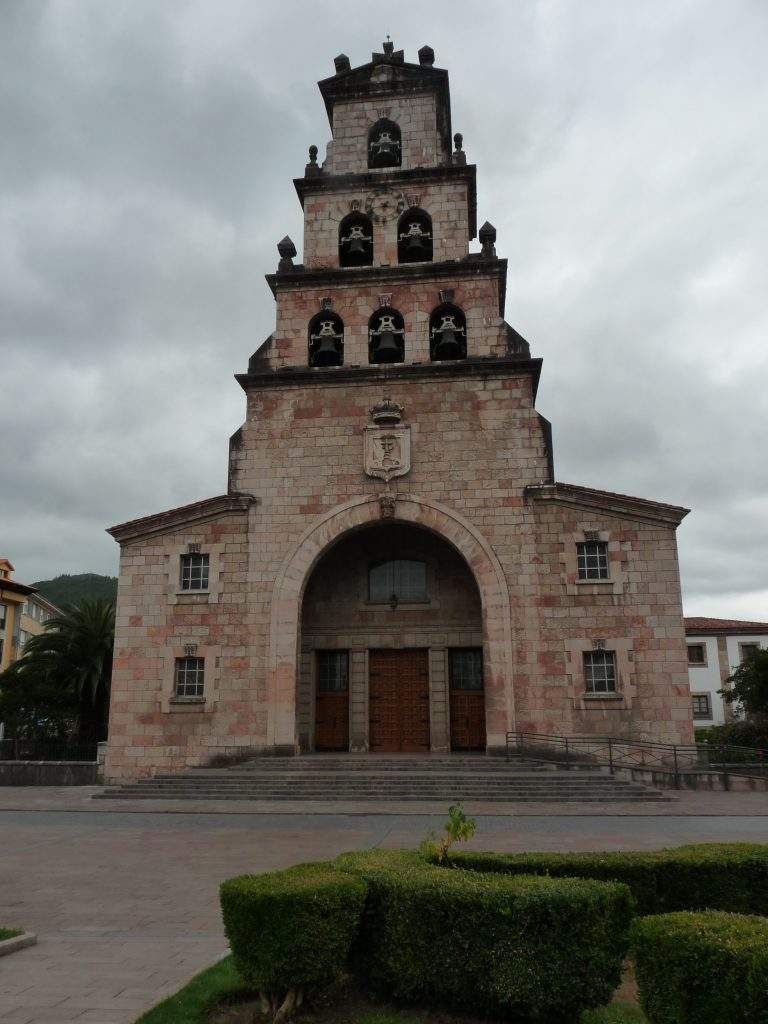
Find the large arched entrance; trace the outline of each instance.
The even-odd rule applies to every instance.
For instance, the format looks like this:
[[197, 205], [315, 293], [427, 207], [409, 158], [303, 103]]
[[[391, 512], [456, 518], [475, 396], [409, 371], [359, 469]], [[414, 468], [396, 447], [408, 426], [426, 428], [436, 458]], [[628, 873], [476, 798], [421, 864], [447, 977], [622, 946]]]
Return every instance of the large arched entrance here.
[[[319, 669], [311, 660], [317, 650], [349, 650], [349, 680], [360, 667], [354, 665], [355, 655], [366, 659], [369, 676], [371, 655], [340, 646], [344, 634], [337, 630], [335, 645], [325, 649], [303, 641], [301, 630], [305, 592], [311, 609], [316, 606], [315, 568], [323, 568], [316, 580], [322, 581], [326, 555], [332, 565], [333, 550], [348, 533], [350, 537], [368, 527], [421, 527], [420, 540], [427, 531], [456, 555], [474, 581], [480, 605], [481, 664], [487, 749], [504, 749], [506, 732], [514, 727], [510, 603], [504, 574], [492, 549], [476, 528], [456, 512], [432, 500], [410, 496], [381, 495], [360, 498], [334, 509], [307, 529], [286, 558], [277, 577], [273, 593], [270, 627], [268, 677], [269, 715], [269, 743], [277, 751], [286, 753], [314, 747], [313, 682]], [[355, 708], [349, 712], [349, 747], [370, 748], [370, 706], [355, 719]], [[446, 749], [450, 741], [450, 725], [441, 733], [432, 729], [435, 702], [429, 705], [430, 749]], [[399, 633], [400, 646], [366, 647], [365, 651], [428, 650], [414, 642], [406, 625]], [[418, 581], [418, 569], [383, 567], [372, 585], [384, 588], [397, 572]], [[329, 659], [322, 669], [329, 690], [343, 686], [338, 677], [344, 670]], [[477, 671], [477, 654], [468, 653], [463, 666], [457, 662], [455, 670], [471, 682]], [[376, 671], [396, 675], [398, 670], [383, 655]], [[395, 561], [419, 561], [415, 559], [395, 559], [390, 549], [377, 560], [383, 566]], [[354, 722], [363, 722], [368, 717], [368, 741], [364, 741]], [[314, 612], [308, 610], [307, 628], [323, 628], [320, 620], [310, 623]], [[456, 649], [476, 652], [478, 648], [470, 644]], [[419, 670], [415, 659], [408, 672], [423, 671]], [[476, 614], [468, 632], [476, 629]], [[408, 537], [408, 544], [416, 540], [415, 532]], [[447, 723], [450, 706], [443, 709]], [[432, 664], [427, 654], [427, 673]], [[442, 686], [447, 694], [448, 680]]]
[[303, 750], [347, 750], [395, 753], [486, 749], [486, 736], [482, 662], [482, 609], [476, 582], [466, 562], [453, 546], [422, 526], [384, 519], [347, 533], [319, 559], [306, 584], [302, 605], [297, 710], [299, 747]]

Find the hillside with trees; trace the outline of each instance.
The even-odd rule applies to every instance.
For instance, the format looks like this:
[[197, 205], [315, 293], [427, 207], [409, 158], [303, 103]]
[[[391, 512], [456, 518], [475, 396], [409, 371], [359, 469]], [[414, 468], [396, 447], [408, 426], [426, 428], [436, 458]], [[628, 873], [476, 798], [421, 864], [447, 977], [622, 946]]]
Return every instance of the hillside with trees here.
[[90, 573], [83, 573], [74, 575], [63, 574], [49, 580], [44, 580], [32, 584], [43, 596], [61, 608], [68, 606], [79, 606], [83, 600], [103, 600], [115, 602], [117, 590], [117, 578]]

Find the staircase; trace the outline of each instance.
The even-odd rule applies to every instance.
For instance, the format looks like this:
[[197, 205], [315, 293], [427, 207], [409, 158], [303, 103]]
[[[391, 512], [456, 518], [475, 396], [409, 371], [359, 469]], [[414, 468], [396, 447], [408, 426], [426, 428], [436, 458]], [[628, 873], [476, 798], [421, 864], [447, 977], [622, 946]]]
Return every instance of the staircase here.
[[209, 769], [197, 768], [172, 774], [164, 773], [132, 783], [110, 786], [94, 799], [154, 800], [326, 802], [444, 802], [449, 801], [594, 803], [668, 800], [661, 792], [610, 775], [597, 768], [583, 766], [564, 768], [519, 757], [509, 760], [481, 755], [331, 755], [317, 754], [292, 757], [262, 757], [228, 768]]

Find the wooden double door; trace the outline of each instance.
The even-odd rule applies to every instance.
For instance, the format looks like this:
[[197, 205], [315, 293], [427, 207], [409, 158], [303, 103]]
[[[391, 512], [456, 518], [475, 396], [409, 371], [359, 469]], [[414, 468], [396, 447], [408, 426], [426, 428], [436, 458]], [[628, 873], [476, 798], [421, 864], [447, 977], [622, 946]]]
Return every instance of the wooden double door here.
[[369, 747], [372, 752], [429, 752], [430, 746], [429, 666], [427, 649], [401, 649], [397, 650], [371, 650], [369, 656]]

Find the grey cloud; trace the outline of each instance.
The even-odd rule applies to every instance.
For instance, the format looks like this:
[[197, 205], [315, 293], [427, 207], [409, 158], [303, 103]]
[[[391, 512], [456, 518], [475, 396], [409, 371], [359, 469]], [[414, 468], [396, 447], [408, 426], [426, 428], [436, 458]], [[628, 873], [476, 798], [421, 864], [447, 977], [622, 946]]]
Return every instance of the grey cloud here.
[[274, 306], [262, 276], [275, 268], [275, 242], [287, 232], [301, 245], [301, 213], [290, 179], [303, 169], [309, 142], [323, 149], [330, 132], [315, 81], [332, 73], [332, 57], [342, 50], [361, 64], [387, 30], [410, 57], [427, 41], [451, 75], [454, 129], [463, 131], [469, 159], [478, 163], [479, 213], [498, 227], [498, 251], [510, 259], [507, 317], [545, 360], [538, 406], [553, 422], [559, 478], [684, 504], [694, 509], [679, 533], [686, 606], [695, 612], [768, 618], [765, 529], [768, 465], [765, 458], [768, 264], [766, 217], [768, 145], [761, 130], [768, 93], [763, 57], [768, 43], [768, 11], [760, 0], [669, 5], [662, 0], [483, 4], [393, 0], [381, 31], [369, 5], [333, 0], [321, 9], [307, 2], [253, 4], [246, 0], [160, 5], [144, 0], [51, 0], [5, 9], [0, 52], [0, 307], [2, 479], [0, 483], [0, 546], [27, 580], [63, 571], [115, 571], [117, 549], [103, 531], [105, 525], [218, 492], [225, 483], [227, 437], [243, 418], [244, 402], [232, 377], [273, 326]]

